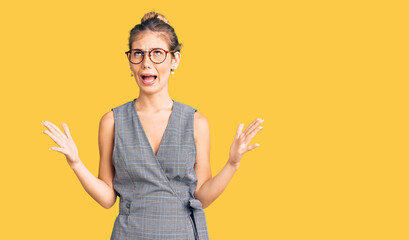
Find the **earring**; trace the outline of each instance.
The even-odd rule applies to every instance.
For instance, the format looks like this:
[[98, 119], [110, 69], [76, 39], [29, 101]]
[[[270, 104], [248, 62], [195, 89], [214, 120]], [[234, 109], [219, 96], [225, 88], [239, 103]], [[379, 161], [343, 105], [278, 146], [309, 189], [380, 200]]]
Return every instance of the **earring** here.
[[[131, 77], [133, 77], [134, 76], [132, 70], [131, 73]], [[130, 66], [129, 66], [130, 68], [132, 67]]]
[[174, 74], [174, 69], [171, 69], [171, 74]]

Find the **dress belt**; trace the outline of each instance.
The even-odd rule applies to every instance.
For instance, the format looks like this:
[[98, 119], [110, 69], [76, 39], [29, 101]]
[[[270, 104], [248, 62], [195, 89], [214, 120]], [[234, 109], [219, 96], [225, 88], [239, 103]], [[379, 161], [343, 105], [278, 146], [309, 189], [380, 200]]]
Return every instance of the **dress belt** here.
[[199, 236], [197, 231], [197, 227], [196, 220], [198, 219], [198, 215], [200, 211], [201, 209], [202, 211], [202, 203], [197, 199], [189, 199], [188, 204], [188, 208], [190, 209], [193, 214], [193, 221], [194, 225], [193, 227], [194, 229], [195, 239], [199, 239]]
[[[199, 240], [199, 236], [197, 228], [197, 224], [196, 222], [199, 218], [200, 220], [200, 215], [198, 215], [202, 213], [202, 203], [197, 199], [189, 199], [187, 203], [187, 207], [190, 213], [189, 219], [192, 221], [193, 228], [195, 236], [196, 237], [194, 238]], [[119, 214], [122, 214], [129, 215], [133, 206], [132, 201], [120, 199], [119, 206]], [[194, 216], [192, 218], [191, 214], [192, 215]]]

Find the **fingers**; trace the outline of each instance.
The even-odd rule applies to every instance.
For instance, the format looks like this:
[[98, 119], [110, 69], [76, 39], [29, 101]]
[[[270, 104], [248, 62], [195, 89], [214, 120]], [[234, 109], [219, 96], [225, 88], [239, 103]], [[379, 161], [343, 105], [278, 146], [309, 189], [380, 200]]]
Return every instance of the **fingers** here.
[[254, 124], [255, 124], [258, 119], [257, 119], [251, 123], [245, 130], [243, 134], [244, 135], [246, 135], [246, 132], [250, 129], [251, 129]]
[[48, 150], [53, 150], [61, 153], [66, 154], [63, 150], [63, 148], [53, 147], [52, 147]]
[[67, 136], [63, 134], [59, 128], [52, 123], [48, 121], [43, 121], [42, 124], [49, 129], [49, 131], [55, 135], [56, 136], [61, 138], [65, 138]]
[[252, 133], [254, 129], [256, 129], [258, 125], [260, 125], [264, 120], [260, 118], [258, 118], [252, 122], [246, 129], [243, 134], [243, 137], [245, 138], [249, 137], [247, 136]]
[[248, 151], [250, 151], [259, 146], [260, 146], [260, 145], [256, 143], [257, 144], [254, 144], [248, 147], [247, 150]]
[[66, 139], [66, 136], [53, 124], [47, 121], [43, 121], [42, 124], [43, 125], [48, 128], [48, 130], [44, 130], [43, 133], [46, 133], [54, 142], [60, 146], [64, 145], [63, 144], [63, 140]]
[[62, 123], [62, 128], [63, 126], [64, 131], [69, 138], [72, 139], [69, 129], [66, 123]]
[[244, 124], [243, 123], [239, 124], [239, 125], [236, 132], [236, 137], [237, 139], [240, 135], [242, 131]]
[[43, 133], [47, 134], [57, 145], [62, 146], [62, 142], [63, 143], [61, 138], [57, 136], [56, 136], [51, 132], [48, 130], [44, 130]]
[[254, 129], [253, 129], [251, 133], [245, 137], [244, 142], [246, 145], [249, 144], [252, 139], [263, 127], [260, 126], [258, 127]]

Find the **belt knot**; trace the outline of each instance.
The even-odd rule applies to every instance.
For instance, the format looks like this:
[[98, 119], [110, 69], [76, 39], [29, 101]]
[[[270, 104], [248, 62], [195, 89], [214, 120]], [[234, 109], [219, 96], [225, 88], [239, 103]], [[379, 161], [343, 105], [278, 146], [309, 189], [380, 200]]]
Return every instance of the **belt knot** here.
[[202, 203], [197, 199], [189, 199], [188, 203], [188, 207], [195, 209], [202, 209]]

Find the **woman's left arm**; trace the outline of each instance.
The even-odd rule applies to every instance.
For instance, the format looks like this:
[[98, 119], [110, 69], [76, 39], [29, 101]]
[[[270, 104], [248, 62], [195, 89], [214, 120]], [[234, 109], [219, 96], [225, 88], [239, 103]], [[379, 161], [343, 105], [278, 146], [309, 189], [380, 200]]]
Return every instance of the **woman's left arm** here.
[[247, 146], [258, 131], [263, 128], [258, 126], [265, 120], [257, 119], [250, 124], [242, 134], [243, 124], [240, 124], [237, 129], [236, 135], [230, 149], [229, 158], [222, 170], [213, 178], [211, 173], [210, 162], [210, 133], [208, 121], [205, 116], [200, 113], [196, 112], [194, 116], [194, 131], [197, 153], [195, 170], [198, 181], [197, 187], [195, 191], [195, 196], [202, 204], [203, 209], [209, 206], [225, 189], [236, 171], [238, 170], [243, 154], [259, 146], [259, 144], [255, 144], [250, 146]]

